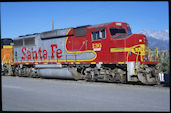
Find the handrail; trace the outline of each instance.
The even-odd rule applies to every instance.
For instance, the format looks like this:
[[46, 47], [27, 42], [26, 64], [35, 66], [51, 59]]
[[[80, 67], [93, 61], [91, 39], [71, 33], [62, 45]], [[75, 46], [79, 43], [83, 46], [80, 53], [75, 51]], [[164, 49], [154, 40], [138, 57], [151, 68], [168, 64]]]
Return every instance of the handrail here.
[[158, 61], [158, 48], [155, 48], [155, 61]]

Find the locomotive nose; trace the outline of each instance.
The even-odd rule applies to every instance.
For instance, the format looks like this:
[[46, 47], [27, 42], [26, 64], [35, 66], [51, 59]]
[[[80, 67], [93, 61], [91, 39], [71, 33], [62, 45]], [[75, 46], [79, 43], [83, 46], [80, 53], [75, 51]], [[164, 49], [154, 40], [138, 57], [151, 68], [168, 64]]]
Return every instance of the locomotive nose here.
[[140, 44], [145, 44], [146, 46], [147, 42], [147, 39], [145, 35], [143, 34], [136, 34], [136, 36], [135, 36]]

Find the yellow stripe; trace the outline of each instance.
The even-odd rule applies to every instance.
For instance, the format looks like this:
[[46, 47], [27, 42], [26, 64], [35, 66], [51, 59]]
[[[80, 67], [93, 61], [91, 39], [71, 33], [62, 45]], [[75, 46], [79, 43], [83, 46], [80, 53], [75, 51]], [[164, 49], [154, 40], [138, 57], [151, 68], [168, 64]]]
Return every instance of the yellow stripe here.
[[[42, 60], [40, 61], [16, 61], [13, 63], [28, 63], [26, 62], [30, 63], [41, 62], [47, 62], [47, 60]], [[58, 60], [59, 64], [61, 62], [66, 62], [66, 60]], [[48, 60], [48, 62], [58, 62], [55, 60]], [[76, 61], [74, 60], [67, 60], [67, 62]], [[86, 61], [84, 60], [76, 60], [79, 61]]]
[[123, 48], [110, 48], [110, 52], [131, 52], [135, 54], [138, 54], [139, 51], [141, 55], [145, 55], [145, 45], [143, 44], [138, 44], [140, 45], [131, 46], [133, 47]]
[[76, 62], [76, 64], [80, 64], [80, 62]]
[[124, 64], [124, 62], [118, 62], [118, 64]]
[[11, 45], [4, 45], [3, 48], [13, 48], [13, 46]]
[[126, 52], [131, 51], [131, 48], [112, 48], [111, 47], [110, 52]]
[[38, 61], [33, 61], [36, 62], [40, 62]]
[[96, 62], [91, 62], [91, 64], [96, 64]]

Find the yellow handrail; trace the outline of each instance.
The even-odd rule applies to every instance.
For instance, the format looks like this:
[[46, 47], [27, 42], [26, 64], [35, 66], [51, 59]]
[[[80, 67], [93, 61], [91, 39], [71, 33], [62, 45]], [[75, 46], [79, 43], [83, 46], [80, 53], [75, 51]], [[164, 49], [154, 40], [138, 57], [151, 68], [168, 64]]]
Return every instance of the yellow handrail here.
[[151, 61], [151, 50], [152, 49], [148, 48], [148, 52], [149, 56], [147, 57], [149, 57], [149, 61]]
[[155, 48], [155, 61], [158, 61], [158, 48]]
[[140, 52], [137, 53], [136, 62], [136, 67], [135, 68], [137, 72], [138, 70], [138, 57]]

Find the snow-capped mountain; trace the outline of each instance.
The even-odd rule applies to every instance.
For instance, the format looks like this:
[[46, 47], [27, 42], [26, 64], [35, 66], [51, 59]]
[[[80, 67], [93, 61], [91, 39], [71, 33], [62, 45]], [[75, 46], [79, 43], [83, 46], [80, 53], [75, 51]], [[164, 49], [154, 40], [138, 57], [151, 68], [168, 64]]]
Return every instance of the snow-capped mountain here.
[[147, 38], [149, 46], [153, 49], [157, 47], [158, 48], [160, 49], [158, 50], [169, 50], [169, 31], [167, 30], [157, 30], [159, 31], [155, 30], [150, 30], [152, 31], [148, 30], [143, 30], [136, 33], [139, 34], [144, 34]]
[[143, 30], [137, 33], [140, 34], [140, 33], [144, 34], [148, 37], [152, 37], [156, 39], [163, 40], [169, 40], [169, 31], [167, 30], [150, 30], [152, 31], [147, 30]]

